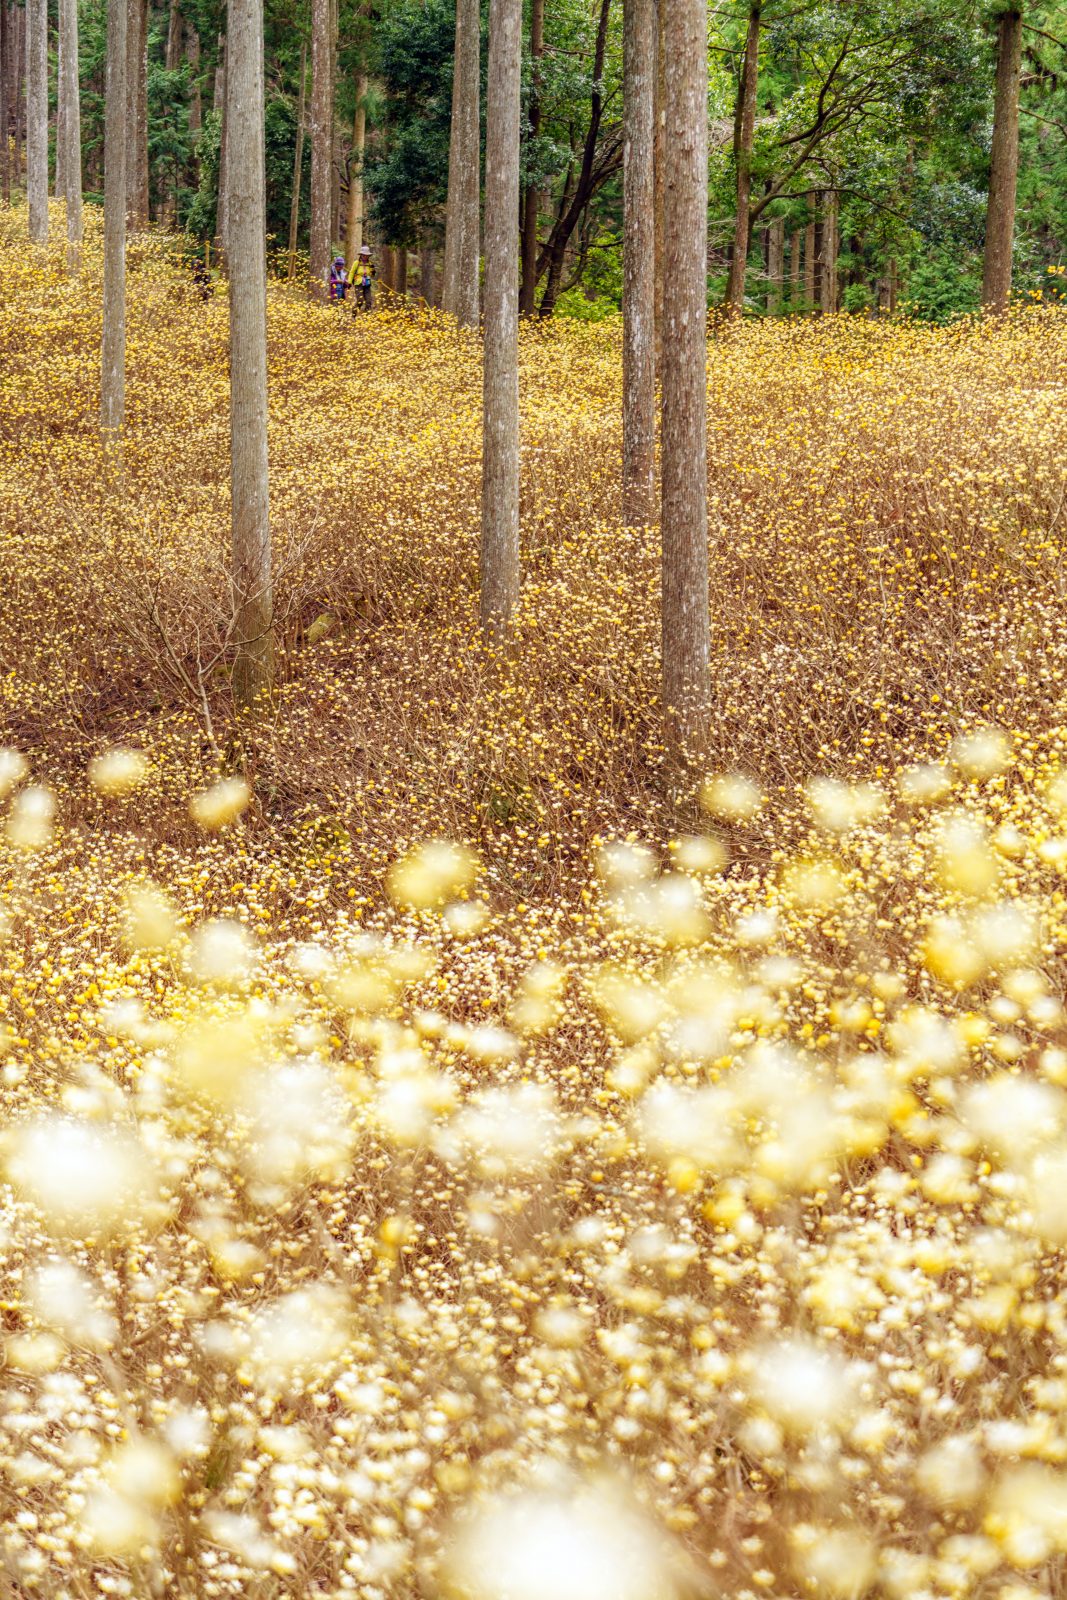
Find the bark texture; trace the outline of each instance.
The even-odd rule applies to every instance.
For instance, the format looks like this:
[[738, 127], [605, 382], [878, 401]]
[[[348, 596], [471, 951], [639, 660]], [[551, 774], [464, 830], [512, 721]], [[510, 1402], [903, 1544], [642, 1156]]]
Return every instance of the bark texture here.
[[738, 93], [734, 143], [736, 178], [735, 232], [726, 299], [727, 309], [735, 313], [743, 310], [750, 238], [752, 162], [755, 127], [759, 69], [759, 51], [762, 20], [762, 0], [751, 0], [746, 41]]
[[456, 0], [456, 27], [442, 297], [442, 307], [464, 327], [477, 328], [479, 318], [480, 85], [480, 0]]
[[229, 167], [229, 117], [228, 98], [229, 72], [229, 40], [224, 34], [219, 41], [219, 53], [214, 88], [214, 109], [221, 113], [216, 221], [216, 232], [219, 264], [225, 273], [228, 269]]
[[487, 116], [485, 220], [485, 289], [482, 512], [480, 563], [481, 620], [486, 632], [499, 635], [505, 630], [519, 599], [519, 433], [517, 240], [520, 190], [519, 176], [523, 0], [491, 0]]
[[64, 155], [63, 168], [67, 239], [67, 267], [74, 274], [80, 270], [81, 248], [83, 233], [82, 206], [81, 134], [78, 63], [79, 57], [77, 0], [60, 0], [60, 22], [62, 73], [61, 89], [64, 108], [63, 133]]
[[25, 33], [26, 55], [27, 190], [30, 240], [36, 244], [46, 243], [48, 235], [48, 75], [47, 52], [47, 0], [27, 0]]
[[324, 299], [327, 295], [327, 277], [331, 254], [331, 213], [332, 201], [331, 166], [333, 110], [332, 106], [331, 21], [330, 0], [312, 0], [312, 89], [310, 122], [311, 163], [310, 275], [313, 294]]
[[105, 129], [105, 180], [102, 367], [101, 380], [101, 426], [107, 436], [117, 434], [124, 422], [125, 370], [126, 123], [127, 0], [108, 0]]
[[623, 516], [628, 526], [648, 524], [654, 515], [655, 441], [655, 182], [654, 163], [655, 117], [655, 81], [657, 26], [655, 0], [624, 0], [624, 161], [623, 350]]
[[662, 335], [664, 315], [664, 268], [665, 256], [664, 201], [666, 148], [665, 64], [666, 0], [656, 0], [657, 24], [656, 56], [654, 161], [655, 183], [655, 246], [654, 267], [655, 289], [655, 364], [657, 373], [661, 370], [662, 356]]
[[426, 306], [433, 308], [436, 304], [436, 251], [430, 246], [423, 246], [419, 253], [419, 293]]
[[273, 630], [268, 478], [263, 33], [262, 0], [228, 0], [228, 104], [231, 121], [229, 246], [243, 269], [230, 275], [230, 384], [233, 583], [236, 605], [234, 692], [237, 705], [249, 710], [273, 682]]
[[999, 315], [1008, 309], [1012, 285], [1013, 251], [1019, 160], [1019, 129], [1023, 18], [1022, 6], [1017, 5], [1003, 12], [998, 21], [995, 102], [983, 277], [983, 305]]
[[10, 148], [9, 125], [9, 58], [11, 30], [9, 26], [7, 0], [0, 0], [0, 197], [5, 206], [10, 205]]
[[134, 230], [145, 227], [149, 219], [148, 152], [147, 143], [147, 0], [129, 0], [127, 27], [126, 105], [127, 109], [127, 144], [126, 167], [128, 224]]
[[288, 279], [292, 281], [295, 271], [295, 262], [298, 237], [303, 165], [304, 129], [306, 110], [306, 43], [302, 46], [297, 121], [288, 244]]
[[356, 104], [354, 116], [352, 153], [350, 158], [346, 236], [346, 254], [347, 264], [350, 274], [363, 243], [364, 205], [363, 168], [366, 140], [366, 116], [365, 99], [367, 91], [366, 73], [360, 72], [356, 82]]
[[663, 699], [669, 747], [676, 759], [700, 749], [705, 739], [709, 704], [709, 628], [707, 527], [707, 184], [708, 180], [706, 0], [670, 0], [665, 37], [665, 273], [662, 394], [662, 642]]
[[[541, 195], [536, 183], [530, 183], [525, 191], [522, 236], [522, 277], [520, 293], [520, 314], [531, 315], [536, 311], [538, 247], [538, 230]], [[528, 116], [529, 139], [533, 144], [540, 136], [542, 117], [540, 93], [541, 89], [541, 64], [544, 53], [545, 0], [531, 0], [530, 45], [531, 69], [531, 83]]]
[[772, 314], [778, 314], [782, 311], [785, 267], [785, 219], [778, 219], [772, 222], [767, 232], [767, 243], [768, 311]]

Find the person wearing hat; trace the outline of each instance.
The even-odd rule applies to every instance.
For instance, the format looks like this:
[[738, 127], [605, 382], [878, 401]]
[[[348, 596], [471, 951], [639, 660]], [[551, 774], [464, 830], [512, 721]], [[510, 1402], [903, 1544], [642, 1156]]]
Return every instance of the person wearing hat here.
[[347, 285], [347, 279], [344, 256], [339, 254], [334, 257], [329, 270], [328, 282], [329, 298], [332, 303], [339, 303], [344, 301]]
[[352, 282], [359, 296], [353, 308], [354, 313], [361, 307], [368, 311], [372, 309], [373, 301], [373, 280], [376, 274], [369, 245], [363, 244], [352, 270]]

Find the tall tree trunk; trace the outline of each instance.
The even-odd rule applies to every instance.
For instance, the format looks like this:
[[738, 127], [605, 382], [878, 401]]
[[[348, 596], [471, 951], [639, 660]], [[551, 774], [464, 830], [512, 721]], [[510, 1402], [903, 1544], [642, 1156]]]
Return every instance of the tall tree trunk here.
[[128, 222], [131, 229], [137, 230], [146, 226], [148, 219], [147, 146], [147, 0], [129, 0], [127, 31], [127, 63], [126, 86], [127, 121], [127, 150], [126, 165]]
[[826, 232], [825, 215], [822, 209], [823, 197], [821, 193], [816, 197], [820, 209], [813, 226], [812, 242], [813, 274], [813, 302], [820, 310], [824, 308], [826, 265]]
[[230, 384], [233, 583], [236, 601], [234, 695], [237, 705], [249, 710], [273, 682], [273, 620], [268, 482], [263, 31], [262, 0], [228, 0], [228, 105], [231, 121], [229, 242], [234, 259], [241, 262], [241, 270], [230, 274]]
[[396, 293], [402, 297], [406, 297], [408, 290], [408, 252], [406, 247], [399, 247], [395, 252], [394, 285]]
[[382, 245], [379, 255], [379, 267], [378, 272], [379, 282], [382, 288], [391, 291], [395, 289], [395, 252], [391, 246]]
[[655, 84], [654, 172], [655, 176], [654, 221], [655, 371], [660, 373], [662, 365], [662, 334], [664, 318], [664, 267], [666, 248], [664, 221], [665, 166], [666, 162], [665, 45], [667, 0], [656, 0], [657, 24]]
[[185, 55], [190, 67], [189, 131], [191, 135], [199, 136], [202, 129], [202, 93], [200, 77], [200, 63], [201, 51], [199, 33], [191, 24], [186, 24], [186, 34]]
[[767, 304], [769, 312], [774, 315], [781, 314], [783, 300], [785, 261], [785, 219], [776, 219], [767, 230], [768, 295]]
[[338, 0], [330, 0], [330, 137], [330, 245], [331, 259], [335, 244], [340, 242], [340, 138], [336, 114], [337, 51], [339, 31]]
[[464, 327], [477, 328], [479, 320], [480, 89], [480, 0], [456, 0], [455, 48], [442, 295], [442, 307]]
[[346, 236], [346, 253], [349, 275], [363, 245], [364, 203], [363, 169], [366, 141], [366, 110], [367, 76], [361, 70], [356, 80], [356, 101], [353, 129], [353, 145], [349, 169], [348, 200]]
[[657, 35], [655, 0], [624, 0], [624, 114], [623, 393], [623, 516], [628, 527], [646, 524], [653, 519], [655, 464], [655, 175], [654, 171], [656, 43]]
[[1019, 162], [1019, 128], [1023, 17], [1022, 5], [1014, 5], [1000, 15], [998, 23], [995, 101], [983, 279], [983, 303], [992, 313], [1001, 314], [1008, 309], [1012, 285], [1013, 249]]
[[165, 63], [167, 71], [177, 71], [181, 63], [183, 26], [179, 0], [170, 0]]
[[[56, 107], [54, 123], [54, 159], [52, 195], [57, 200], [62, 200], [65, 195], [64, 166], [65, 150], [65, 134], [64, 123], [65, 111], [64, 88], [64, 43], [62, 27], [57, 25], [56, 36]], [[57, 5], [57, 19], [61, 9]]]
[[751, 0], [745, 50], [739, 84], [736, 113], [734, 146], [736, 177], [736, 199], [734, 240], [726, 298], [726, 308], [734, 313], [743, 310], [750, 236], [751, 182], [759, 70], [759, 53], [763, 0]]
[[82, 211], [81, 132], [80, 127], [78, 17], [77, 0], [60, 0], [60, 28], [62, 43], [62, 60], [64, 115], [64, 157], [63, 168], [65, 191], [68, 271], [75, 274], [80, 270], [81, 248], [83, 234]]
[[36, 244], [45, 244], [48, 236], [48, 83], [47, 56], [47, 0], [26, 0], [27, 170], [27, 181], [30, 240]]
[[519, 599], [519, 433], [517, 236], [519, 223], [522, 24], [522, 0], [491, 0], [487, 113], [485, 211], [485, 291], [482, 509], [480, 565], [481, 621], [486, 631], [499, 636], [507, 627]]
[[306, 112], [306, 66], [307, 49], [305, 41], [302, 45], [301, 53], [296, 138], [290, 214], [288, 249], [288, 268], [287, 277], [291, 281], [295, 272], [295, 261], [298, 238], [300, 205], [302, 182], [305, 116]]
[[813, 220], [806, 227], [804, 239], [804, 284], [806, 308], [811, 309], [816, 303], [816, 247], [817, 241], [816, 224]]
[[436, 305], [436, 251], [430, 246], [423, 246], [419, 253], [419, 293], [426, 306], [431, 308]]
[[108, 0], [105, 114], [105, 163], [103, 320], [101, 388], [101, 427], [106, 435], [116, 435], [124, 423], [126, 319], [125, 311], [126, 187], [126, 140], [127, 0]]
[[699, 750], [706, 736], [709, 705], [709, 654], [707, 470], [707, 208], [708, 174], [707, 107], [707, 0], [671, 0], [666, 27], [665, 302], [662, 389], [662, 637], [663, 702], [669, 746], [676, 760], [688, 750]]
[[228, 272], [229, 250], [229, 207], [230, 185], [229, 177], [230, 133], [229, 89], [229, 37], [220, 35], [218, 65], [215, 77], [215, 108], [221, 115], [217, 192], [216, 231], [219, 263], [224, 272]]
[[310, 277], [312, 294], [325, 299], [328, 293], [327, 282], [331, 251], [331, 163], [333, 112], [332, 101], [332, 72], [330, 60], [331, 26], [330, 0], [312, 0], [312, 90], [310, 123], [311, 157]]
[[9, 101], [10, 86], [9, 81], [9, 65], [10, 33], [7, 0], [0, 0], [0, 136], [0, 196], [5, 207], [10, 205], [10, 188], [11, 184], [10, 163]]
[[839, 252], [838, 239], [838, 199], [835, 191], [828, 190], [823, 193], [823, 218], [819, 272], [819, 304], [823, 313], [833, 313], [837, 308], [837, 261]]
[[12, 14], [15, 26], [13, 45], [14, 100], [16, 117], [14, 179], [20, 183], [28, 165], [26, 141], [26, 6], [14, 6]]
[[[520, 296], [520, 315], [532, 315], [536, 309], [538, 242], [538, 226], [541, 197], [537, 182], [529, 182], [525, 190], [522, 235], [522, 270]], [[530, 46], [531, 66], [531, 87], [529, 107], [529, 138], [532, 146], [540, 136], [542, 117], [540, 94], [541, 86], [541, 63], [544, 53], [544, 28], [545, 0], [531, 0]]]
[[803, 230], [795, 230], [791, 236], [790, 255], [790, 310], [794, 312], [799, 309], [802, 301], [802, 287], [803, 281], [802, 260]]

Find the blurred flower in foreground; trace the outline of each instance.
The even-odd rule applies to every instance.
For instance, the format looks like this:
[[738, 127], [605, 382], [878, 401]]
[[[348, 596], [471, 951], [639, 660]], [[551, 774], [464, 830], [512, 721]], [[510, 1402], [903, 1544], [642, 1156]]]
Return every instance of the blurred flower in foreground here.
[[97, 792], [106, 796], [118, 796], [137, 788], [144, 780], [148, 771], [148, 761], [141, 751], [120, 747], [115, 747], [94, 758], [89, 764], [88, 773], [90, 783]]
[[670, 1547], [639, 1509], [613, 1489], [590, 1485], [569, 1493], [529, 1492], [498, 1500], [475, 1515], [471, 1523], [461, 1529], [446, 1556], [445, 1571], [451, 1593], [466, 1600], [578, 1600], [668, 1600], [678, 1592], [671, 1570]]
[[191, 814], [198, 825], [207, 831], [217, 831], [234, 821], [246, 810], [251, 798], [250, 788], [244, 779], [235, 777], [220, 780], [207, 790], [194, 797], [190, 805]]
[[80, 1236], [112, 1232], [146, 1217], [158, 1197], [156, 1180], [145, 1149], [133, 1135], [117, 1129], [97, 1128], [51, 1114], [23, 1124], [15, 1131], [7, 1151], [6, 1176], [19, 1193], [43, 1212], [49, 1225], [59, 1232]]
[[430, 842], [412, 851], [393, 865], [388, 876], [388, 890], [394, 903], [414, 909], [429, 909], [455, 897], [473, 882], [478, 870], [478, 861], [472, 852], [461, 846], [447, 841], [440, 840]]

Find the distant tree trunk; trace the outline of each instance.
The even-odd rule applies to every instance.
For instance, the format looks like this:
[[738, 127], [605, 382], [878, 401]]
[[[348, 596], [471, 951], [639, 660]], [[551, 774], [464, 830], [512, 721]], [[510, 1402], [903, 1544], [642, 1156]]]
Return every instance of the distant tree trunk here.
[[9, 61], [10, 33], [7, 0], [0, 0], [0, 135], [0, 196], [5, 207], [10, 205], [10, 187], [11, 183], [10, 164], [9, 97]]
[[814, 306], [816, 299], [816, 249], [817, 239], [816, 224], [812, 220], [805, 229], [804, 244], [804, 286], [806, 306], [809, 310]]
[[304, 129], [306, 106], [306, 65], [307, 49], [306, 42], [302, 44], [301, 54], [296, 139], [289, 228], [287, 277], [291, 282], [295, 272], [295, 261], [298, 238], [303, 163]]
[[803, 275], [802, 270], [802, 256], [803, 234], [802, 230], [795, 230], [791, 236], [790, 253], [790, 309], [795, 312], [801, 304]]
[[365, 99], [367, 91], [367, 75], [361, 71], [356, 79], [356, 101], [353, 130], [353, 146], [349, 169], [346, 245], [347, 264], [350, 274], [363, 243], [364, 203], [363, 170], [366, 140], [366, 116]]
[[707, 348], [706, 344], [708, 140], [707, 0], [671, 0], [666, 27], [665, 302], [662, 386], [662, 646], [663, 702], [669, 746], [675, 758], [699, 749], [706, 736], [709, 705], [709, 654], [707, 472]]
[[[536, 309], [539, 210], [541, 197], [537, 182], [529, 182], [525, 191], [522, 236], [522, 270], [520, 296], [520, 315], [532, 315]], [[531, 0], [530, 46], [531, 66], [531, 86], [528, 116], [530, 144], [534, 145], [540, 135], [542, 118], [540, 94], [541, 80], [541, 63], [544, 52], [544, 24], [545, 0]]]
[[82, 211], [81, 132], [80, 126], [78, 20], [77, 0], [60, 0], [59, 20], [62, 45], [62, 91], [64, 106], [64, 153], [63, 170], [65, 191], [67, 242], [67, 269], [73, 274], [80, 270], [83, 230]]
[[629, 527], [647, 524], [654, 516], [655, 442], [655, 174], [654, 169], [656, 45], [657, 31], [655, 0], [624, 0], [624, 92], [623, 413], [623, 519]]
[[199, 136], [202, 129], [202, 94], [200, 78], [200, 59], [201, 51], [199, 34], [195, 28], [187, 23], [185, 54], [190, 67], [189, 131], [191, 135]]
[[1008, 309], [1012, 285], [1013, 249], [1019, 162], [1019, 129], [1023, 18], [1022, 5], [1015, 5], [1002, 12], [998, 21], [998, 32], [995, 101], [983, 279], [983, 303], [992, 313], [1001, 314]]
[[126, 132], [127, 0], [108, 0], [105, 114], [105, 166], [103, 316], [101, 391], [101, 427], [106, 437], [117, 435], [124, 423], [125, 367]]
[[775, 316], [781, 313], [783, 301], [785, 263], [785, 219], [776, 219], [767, 230], [768, 297], [767, 301], [768, 311]]
[[14, 6], [12, 12], [14, 24], [14, 35], [12, 48], [15, 116], [14, 177], [16, 182], [20, 182], [27, 166], [26, 135], [26, 6]]
[[520, 118], [523, 0], [491, 0], [486, 150], [485, 219], [485, 290], [482, 511], [480, 565], [481, 620], [486, 632], [499, 635], [507, 628], [519, 598], [519, 433], [517, 236], [519, 219]]
[[48, 82], [47, 43], [47, 0], [26, 0], [27, 170], [27, 186], [30, 240], [36, 244], [44, 244], [48, 237]]
[[310, 124], [311, 144], [311, 187], [310, 266], [311, 290], [315, 296], [325, 299], [328, 293], [327, 282], [331, 251], [331, 162], [333, 117], [332, 94], [332, 70], [330, 60], [331, 26], [330, 0], [312, 0], [312, 91]]
[[233, 582], [236, 600], [234, 694], [237, 705], [248, 710], [273, 683], [273, 619], [267, 447], [267, 399], [263, 17], [262, 0], [228, 0], [229, 81], [228, 103], [231, 120], [229, 246], [242, 271], [230, 274], [230, 383]]
[[330, 0], [330, 99], [330, 252], [332, 257], [335, 244], [340, 242], [340, 138], [336, 114], [337, 54], [339, 31], [338, 0]]
[[837, 308], [837, 268], [838, 248], [837, 225], [837, 194], [828, 190], [823, 195], [823, 215], [818, 266], [818, 296], [820, 308], [824, 313], [833, 313]]
[[426, 306], [431, 308], [436, 305], [436, 251], [430, 246], [423, 246], [419, 253], [419, 293]]
[[442, 307], [464, 327], [477, 328], [479, 319], [480, 86], [480, 0], [456, 0], [455, 48], [442, 295]]
[[55, 103], [56, 107], [54, 123], [54, 161], [52, 195], [57, 201], [65, 197], [65, 187], [63, 167], [65, 154], [64, 105], [64, 43], [62, 29], [58, 24], [61, 1], [57, 6], [56, 55]]
[[662, 336], [664, 321], [664, 268], [666, 249], [664, 225], [664, 204], [666, 159], [665, 44], [667, 0], [656, 0], [657, 20], [655, 96], [654, 167], [655, 182], [654, 261], [655, 331], [654, 365], [657, 373], [662, 371]]
[[229, 39], [223, 36], [220, 40], [219, 62], [215, 79], [215, 98], [221, 117], [217, 191], [216, 227], [219, 263], [223, 271], [228, 273], [229, 245], [229, 197], [230, 193], [229, 168], [230, 116], [228, 101], [229, 79]]
[[390, 245], [383, 245], [380, 250], [379, 259], [378, 277], [382, 288], [391, 291], [395, 289], [395, 251]]
[[745, 49], [738, 90], [734, 142], [736, 181], [735, 231], [725, 306], [731, 313], [743, 310], [750, 235], [751, 185], [759, 69], [759, 53], [762, 16], [762, 0], [751, 0]]
[[395, 250], [394, 286], [396, 293], [402, 297], [406, 297], [408, 290], [408, 252], [404, 246]]
[[131, 229], [139, 230], [148, 224], [147, 96], [147, 0], [129, 0], [127, 35], [126, 103], [127, 111], [127, 146], [126, 167], [128, 224]]
[[181, 63], [183, 26], [179, 0], [170, 0], [165, 62], [166, 68], [169, 72], [177, 71]]
[[821, 310], [824, 306], [824, 287], [826, 272], [826, 232], [825, 217], [822, 208], [822, 194], [818, 196], [820, 210], [813, 225], [812, 246], [813, 268], [813, 303]]

